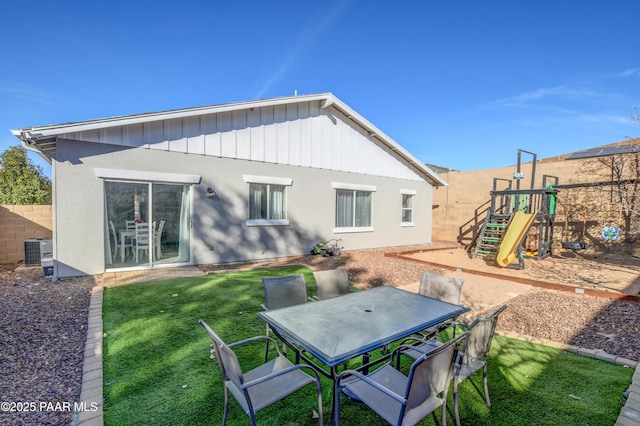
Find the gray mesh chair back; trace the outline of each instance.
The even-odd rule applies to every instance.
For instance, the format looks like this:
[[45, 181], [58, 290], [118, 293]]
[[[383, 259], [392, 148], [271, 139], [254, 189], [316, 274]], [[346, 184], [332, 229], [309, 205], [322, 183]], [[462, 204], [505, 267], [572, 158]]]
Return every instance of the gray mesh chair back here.
[[199, 323], [203, 326], [210, 336], [214, 348], [215, 356], [221, 371], [221, 374], [224, 380], [230, 380], [238, 386], [241, 386], [244, 380], [242, 374], [239, 362], [235, 354], [222, 340], [202, 319]]
[[[395, 425], [414, 425], [441, 406], [442, 425], [446, 425], [446, 403], [449, 384], [461, 344], [466, 340], [468, 333], [464, 333], [457, 337], [428, 352], [423, 352], [411, 366], [407, 377], [393, 366], [393, 357], [400, 356], [403, 350], [402, 346], [397, 348], [392, 357], [391, 361], [367, 375], [350, 369], [340, 374], [338, 381], [338, 386], [342, 386], [347, 394], [354, 396], [372, 409], [389, 423]], [[339, 398], [337, 398], [337, 413], [339, 413]], [[341, 384], [342, 378], [346, 379], [343, 385]]]
[[487, 406], [491, 406], [488, 389], [487, 376], [487, 371], [489, 354], [492, 342], [499, 316], [507, 307], [507, 305], [502, 305], [496, 309], [475, 319], [468, 327], [469, 337], [463, 348], [463, 354], [461, 364], [454, 373], [454, 407], [457, 424], [459, 424], [458, 401], [458, 394], [457, 390], [458, 384], [469, 377], [478, 370], [483, 369], [483, 376], [485, 397]]
[[446, 302], [456, 304], [460, 304], [461, 288], [465, 280], [425, 272], [421, 279], [419, 290], [419, 294]]
[[262, 278], [264, 289], [265, 300], [263, 308], [269, 310], [296, 305], [307, 302], [307, 288], [305, 279], [303, 274], [274, 277]]
[[347, 271], [344, 269], [333, 269], [335, 270], [315, 271], [313, 273], [316, 284], [316, 295], [317, 299], [322, 300], [338, 297], [346, 294], [350, 292]]
[[[220, 368], [224, 384], [225, 396], [223, 420], [222, 425], [226, 424], [228, 413], [228, 392], [232, 394], [249, 417], [252, 425], [256, 424], [255, 414], [259, 411], [286, 397], [296, 391], [310, 384], [316, 384], [317, 392], [319, 421], [322, 426], [322, 408], [321, 385], [318, 373], [308, 365], [291, 363], [276, 347], [277, 353], [276, 358], [243, 374], [238, 358], [232, 348], [233, 347], [263, 339], [271, 339], [266, 336], [258, 336], [227, 345], [220, 338], [202, 319], [198, 322], [204, 327], [212, 341], [216, 358]], [[303, 370], [309, 370], [314, 376], [307, 374]]]
[[[261, 307], [265, 310], [277, 309], [304, 303], [308, 302], [306, 281], [303, 274], [292, 275], [273, 277], [263, 277], [262, 279], [264, 290], [264, 296], [265, 300]], [[269, 340], [267, 340], [265, 346], [265, 361], [267, 360], [269, 348]], [[270, 336], [270, 328], [268, 324], [266, 326], [266, 335]]]

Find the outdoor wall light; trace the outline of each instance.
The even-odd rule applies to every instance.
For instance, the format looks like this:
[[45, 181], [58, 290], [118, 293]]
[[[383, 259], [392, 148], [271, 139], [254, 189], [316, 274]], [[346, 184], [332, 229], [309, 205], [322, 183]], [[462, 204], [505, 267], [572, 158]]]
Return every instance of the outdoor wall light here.
[[209, 198], [214, 198], [216, 196], [216, 192], [215, 191], [212, 187], [208, 187], [206, 196]]

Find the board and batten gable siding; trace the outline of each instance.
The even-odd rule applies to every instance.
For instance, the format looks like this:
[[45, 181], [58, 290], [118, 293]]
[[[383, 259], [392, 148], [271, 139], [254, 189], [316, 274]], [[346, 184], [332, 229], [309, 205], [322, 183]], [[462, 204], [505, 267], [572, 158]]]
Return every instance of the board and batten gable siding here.
[[67, 139], [130, 147], [140, 147], [156, 150], [314, 168], [418, 181], [424, 181], [406, 162], [402, 161], [364, 129], [333, 107], [321, 108], [319, 101], [305, 102], [267, 106], [188, 117], [161, 120], [66, 134], [60, 136]]

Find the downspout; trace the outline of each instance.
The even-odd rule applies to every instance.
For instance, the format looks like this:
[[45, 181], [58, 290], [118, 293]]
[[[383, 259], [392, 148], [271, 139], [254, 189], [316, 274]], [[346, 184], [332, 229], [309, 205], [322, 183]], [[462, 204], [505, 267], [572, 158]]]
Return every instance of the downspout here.
[[54, 265], [52, 280], [53, 283], [57, 282], [59, 276], [58, 272], [57, 251], [58, 246], [57, 239], [57, 207], [58, 203], [56, 202], [57, 194], [56, 185], [54, 184], [56, 181], [56, 175], [57, 169], [56, 165], [51, 162], [52, 182], [51, 205], [52, 203], [52, 233], [53, 251]]

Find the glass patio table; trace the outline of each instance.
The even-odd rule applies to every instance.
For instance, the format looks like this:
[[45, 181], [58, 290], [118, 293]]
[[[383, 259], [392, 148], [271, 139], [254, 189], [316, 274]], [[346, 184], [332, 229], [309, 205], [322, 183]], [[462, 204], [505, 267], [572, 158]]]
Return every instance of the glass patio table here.
[[[256, 314], [269, 325], [274, 332], [308, 362], [326, 376], [334, 380], [337, 378], [337, 368], [341, 363], [433, 326], [454, 318], [470, 310], [464, 306], [452, 304], [392, 287], [378, 287], [370, 290], [355, 292], [335, 298], [311, 302], [284, 308], [260, 312]], [[307, 352], [329, 368], [328, 372], [303, 354]], [[338, 422], [337, 415], [332, 408], [332, 424]], [[335, 407], [335, 399], [339, 397], [339, 390], [334, 389], [333, 396]], [[297, 346], [304, 351], [296, 350]]]

